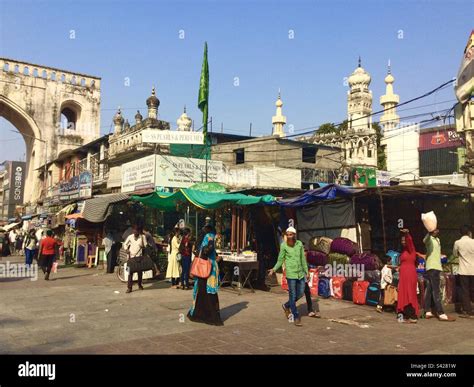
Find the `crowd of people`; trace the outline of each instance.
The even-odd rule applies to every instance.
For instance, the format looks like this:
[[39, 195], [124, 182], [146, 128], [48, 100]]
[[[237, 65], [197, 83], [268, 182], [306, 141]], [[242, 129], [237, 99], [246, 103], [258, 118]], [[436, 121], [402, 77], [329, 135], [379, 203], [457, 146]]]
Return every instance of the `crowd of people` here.
[[[166, 276], [174, 289], [192, 290], [193, 302], [187, 317], [192, 321], [218, 325], [223, 324], [220, 314], [218, 294], [219, 288], [219, 258], [216, 254], [215, 240], [216, 232], [211, 223], [207, 221], [196, 241], [190, 228], [184, 225], [184, 221], [179, 221], [168, 238], [168, 261]], [[297, 326], [302, 326], [301, 317], [296, 304], [305, 294], [308, 317], [321, 318], [318, 300], [312, 300], [309, 284], [309, 267], [306, 258], [303, 244], [297, 237], [295, 228], [289, 227], [285, 232], [276, 264], [267, 274], [272, 275], [284, 265], [288, 284], [288, 301], [282, 305], [285, 317]], [[418, 253], [415, 248], [413, 238], [408, 229], [402, 229], [400, 239], [402, 250], [398, 266], [392, 266], [390, 256], [383, 259], [384, 266], [381, 270], [381, 287], [380, 301], [375, 310], [382, 312], [386, 293], [392, 290], [393, 271], [399, 271], [396, 309], [400, 321], [416, 323], [420, 315], [418, 274], [416, 269]], [[70, 256], [72, 243], [70, 234], [66, 235], [60, 240], [54, 236], [53, 231], [32, 229], [27, 232], [12, 230], [7, 234], [1, 234], [3, 253], [8, 249], [8, 254], [25, 255], [25, 265], [32, 265], [36, 258], [44, 274], [44, 279], [49, 280], [53, 265], [58, 258], [60, 246], [65, 257]], [[426, 265], [424, 277], [425, 288], [423, 298], [426, 319], [436, 318], [440, 321], [455, 321], [455, 318], [446, 314], [442, 305], [440, 278], [443, 271], [441, 260], [441, 244], [439, 236], [439, 229], [427, 233], [423, 240], [426, 250]], [[145, 228], [135, 225], [129, 228], [123, 235], [124, 242], [118, 244], [128, 256], [129, 273], [126, 293], [132, 293], [135, 273], [139, 290], [143, 290], [142, 280], [144, 271], [157, 269], [150, 257], [157, 247], [151, 232]], [[460, 228], [461, 238], [454, 243], [453, 255], [459, 259], [459, 273], [461, 286], [462, 310], [460, 317], [473, 318], [470, 289], [474, 284], [474, 241], [469, 225]], [[117, 256], [115, 239], [111, 232], [107, 232], [103, 240], [107, 261], [107, 272], [113, 274]], [[205, 276], [193, 275], [193, 256], [208, 261], [209, 271]]]

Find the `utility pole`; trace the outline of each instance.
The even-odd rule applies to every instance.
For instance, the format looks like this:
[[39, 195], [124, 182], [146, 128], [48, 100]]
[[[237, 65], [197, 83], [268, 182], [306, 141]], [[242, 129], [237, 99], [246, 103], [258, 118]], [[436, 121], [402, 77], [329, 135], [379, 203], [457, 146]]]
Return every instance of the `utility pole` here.
[[252, 123], [250, 123], [249, 133], [249, 137], [253, 136], [252, 135]]

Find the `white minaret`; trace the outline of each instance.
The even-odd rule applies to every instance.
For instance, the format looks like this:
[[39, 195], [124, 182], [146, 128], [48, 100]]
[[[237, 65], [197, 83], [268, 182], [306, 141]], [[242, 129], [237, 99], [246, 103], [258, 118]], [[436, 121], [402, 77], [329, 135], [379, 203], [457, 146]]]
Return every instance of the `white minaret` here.
[[372, 126], [372, 117], [366, 117], [372, 113], [372, 92], [368, 89], [371, 82], [371, 76], [361, 66], [361, 60], [359, 56], [358, 66], [349, 77], [348, 81], [350, 88], [348, 92], [348, 132], [364, 133], [369, 134], [374, 133]]
[[285, 137], [284, 126], [286, 123], [286, 118], [282, 113], [282, 109], [283, 103], [281, 99], [281, 94], [279, 89], [278, 98], [275, 104], [276, 108], [276, 115], [272, 117], [273, 130], [272, 135], [274, 136]]
[[182, 115], [177, 119], [177, 126], [178, 124], [177, 130], [180, 131], [192, 131], [192, 120], [186, 113], [186, 106], [184, 106], [184, 111]]
[[386, 94], [380, 97], [380, 103], [383, 107], [385, 111], [384, 112], [380, 119], [380, 123], [384, 132], [387, 130], [392, 130], [398, 126], [399, 122], [399, 117], [396, 112], [396, 107], [399, 102], [399, 96], [393, 92], [393, 84], [395, 79], [391, 73], [391, 67], [389, 59], [387, 76], [385, 77], [386, 89]]

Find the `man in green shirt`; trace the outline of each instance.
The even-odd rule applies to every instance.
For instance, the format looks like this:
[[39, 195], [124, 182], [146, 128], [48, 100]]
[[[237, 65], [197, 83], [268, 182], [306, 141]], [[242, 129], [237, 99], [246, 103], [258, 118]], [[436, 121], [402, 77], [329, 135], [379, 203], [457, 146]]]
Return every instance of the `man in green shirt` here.
[[287, 278], [289, 293], [289, 301], [282, 305], [287, 319], [289, 319], [292, 315], [295, 326], [302, 326], [300, 317], [296, 305], [297, 301], [304, 295], [305, 284], [308, 273], [308, 267], [304, 252], [304, 247], [302, 242], [296, 239], [296, 231], [293, 227], [289, 227], [286, 231], [286, 241], [281, 244], [279, 256], [276, 265], [269, 271], [269, 275], [271, 275], [285, 264], [286, 278]]
[[428, 233], [423, 240], [426, 248], [426, 271], [425, 278], [426, 282], [425, 295], [425, 318], [428, 319], [433, 318], [434, 316], [431, 310], [433, 301], [437, 317], [441, 321], [455, 321], [452, 317], [447, 316], [444, 312], [441, 300], [440, 281], [440, 276], [442, 272], [441, 255], [441, 245], [439, 237], [439, 230], [435, 229], [434, 231]]

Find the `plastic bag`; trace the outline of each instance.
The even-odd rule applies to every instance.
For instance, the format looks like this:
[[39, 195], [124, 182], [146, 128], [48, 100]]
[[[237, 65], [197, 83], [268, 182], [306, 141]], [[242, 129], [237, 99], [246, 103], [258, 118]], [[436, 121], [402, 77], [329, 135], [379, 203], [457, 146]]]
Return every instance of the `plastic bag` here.
[[57, 273], [58, 267], [58, 262], [56, 261], [57, 262], [53, 262], [52, 269], [52, 273]]
[[427, 213], [423, 213], [421, 216], [421, 219], [424, 225], [428, 232], [430, 232], [434, 231], [437, 227], [437, 219], [435, 213], [431, 211]]

